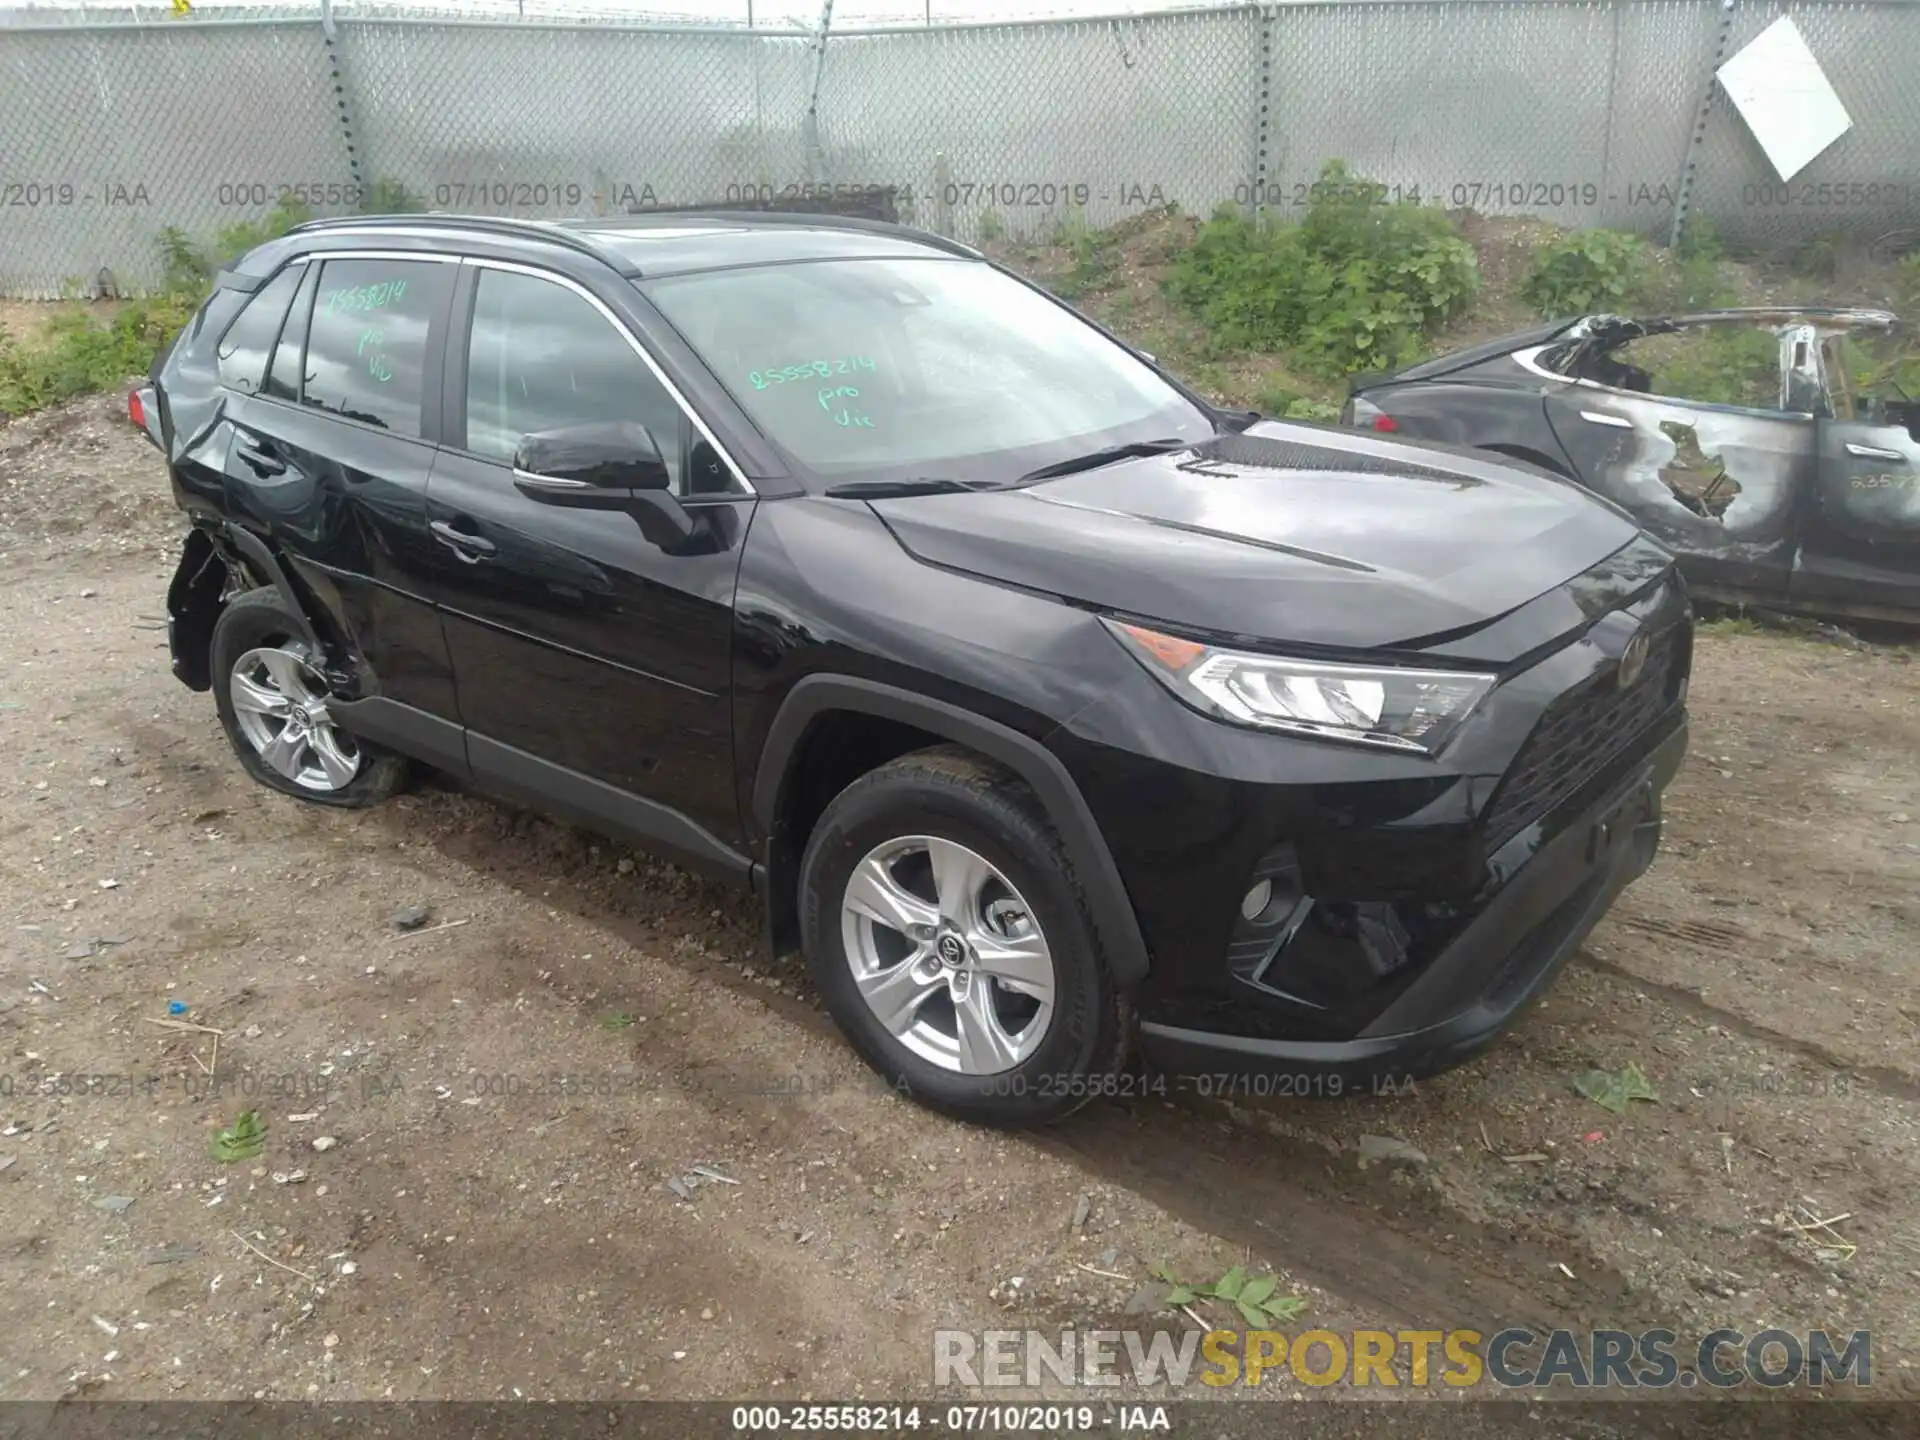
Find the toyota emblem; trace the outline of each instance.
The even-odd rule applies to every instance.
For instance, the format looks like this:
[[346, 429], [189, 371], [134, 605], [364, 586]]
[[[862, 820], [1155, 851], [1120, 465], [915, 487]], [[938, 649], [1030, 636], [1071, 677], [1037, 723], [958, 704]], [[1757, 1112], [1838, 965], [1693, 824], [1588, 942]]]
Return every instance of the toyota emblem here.
[[957, 967], [962, 963], [965, 953], [964, 943], [955, 935], [950, 933], [941, 937], [938, 943], [939, 959], [948, 966]]
[[1624, 647], [1617, 670], [1617, 682], [1620, 689], [1629, 689], [1638, 681], [1644, 669], [1650, 648], [1650, 639], [1643, 629], [1633, 635]]

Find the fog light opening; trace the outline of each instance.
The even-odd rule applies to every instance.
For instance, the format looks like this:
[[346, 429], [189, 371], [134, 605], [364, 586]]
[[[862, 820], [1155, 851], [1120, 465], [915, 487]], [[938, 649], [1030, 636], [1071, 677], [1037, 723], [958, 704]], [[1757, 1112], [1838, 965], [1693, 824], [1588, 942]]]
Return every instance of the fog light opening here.
[[1240, 908], [1240, 912], [1244, 920], [1251, 922], [1255, 920], [1266, 910], [1272, 899], [1273, 893], [1272, 879], [1262, 878], [1247, 891]]

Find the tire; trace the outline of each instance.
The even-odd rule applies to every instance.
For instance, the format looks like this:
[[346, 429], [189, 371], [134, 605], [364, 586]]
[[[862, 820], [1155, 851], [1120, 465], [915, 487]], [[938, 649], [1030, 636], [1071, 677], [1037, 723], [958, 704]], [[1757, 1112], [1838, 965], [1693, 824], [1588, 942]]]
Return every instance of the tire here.
[[[1130, 1006], [1109, 972], [1080, 886], [1064, 848], [1032, 792], [1019, 780], [967, 751], [942, 747], [905, 756], [863, 776], [835, 797], [813, 830], [801, 864], [799, 905], [803, 948], [826, 1006], [861, 1057], [897, 1090], [954, 1117], [990, 1125], [1027, 1126], [1058, 1120], [1100, 1094], [1119, 1093], [1133, 1025]], [[877, 1003], [896, 1014], [894, 1024], [883, 1023]], [[1051, 985], [1032, 983], [1047, 970]]]
[[313, 803], [349, 808], [368, 807], [389, 798], [405, 781], [405, 758], [356, 738], [325, 719], [326, 685], [312, 666], [301, 623], [277, 588], [269, 586], [244, 592], [228, 604], [214, 627], [210, 648], [211, 682], [220, 722], [243, 766], [257, 782], [282, 793]]

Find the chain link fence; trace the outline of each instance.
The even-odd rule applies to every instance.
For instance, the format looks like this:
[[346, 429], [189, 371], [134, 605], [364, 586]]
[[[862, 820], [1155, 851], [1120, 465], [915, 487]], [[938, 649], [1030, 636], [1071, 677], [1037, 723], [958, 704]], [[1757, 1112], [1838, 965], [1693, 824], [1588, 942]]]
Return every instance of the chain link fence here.
[[[148, 289], [160, 279], [163, 226], [205, 239], [289, 200], [322, 213], [404, 207], [555, 218], [716, 203], [789, 203], [888, 187], [913, 222], [962, 238], [1046, 238], [1065, 226], [1105, 226], [1166, 203], [1203, 215], [1225, 201], [1284, 215], [1306, 205], [1323, 164], [1337, 158], [1394, 194], [1481, 212], [1623, 228], [1668, 241], [1688, 217], [1705, 217], [1726, 240], [1771, 249], [1839, 235], [1901, 249], [1920, 243], [1920, 88], [1900, 81], [1920, 43], [1920, 0], [1309, 0], [1090, 20], [872, 27], [818, 26], [666, 25], [640, 18], [519, 16], [500, 6], [427, 15], [405, 4], [265, 5], [171, 16], [159, 7], [0, 10], [0, 294], [24, 298]], [[1792, 14], [1850, 111], [1853, 130], [1783, 185], [1713, 81], [1716, 66], [1785, 12]]]

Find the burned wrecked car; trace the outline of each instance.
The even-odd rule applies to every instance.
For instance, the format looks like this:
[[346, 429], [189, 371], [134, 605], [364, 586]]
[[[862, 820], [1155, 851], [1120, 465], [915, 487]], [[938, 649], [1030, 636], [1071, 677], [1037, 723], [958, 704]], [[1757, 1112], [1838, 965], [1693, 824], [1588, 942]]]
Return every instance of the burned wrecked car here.
[[1750, 603], [1821, 614], [1920, 622], [1920, 404], [1899, 382], [1913, 385], [1914, 349], [1893, 315], [1868, 309], [1748, 309], [1644, 319], [1596, 314], [1504, 337], [1384, 376], [1356, 377], [1343, 417], [1347, 424], [1429, 441], [1499, 452], [1571, 478], [1619, 506], [1676, 553], [1696, 595], [1725, 603]]

